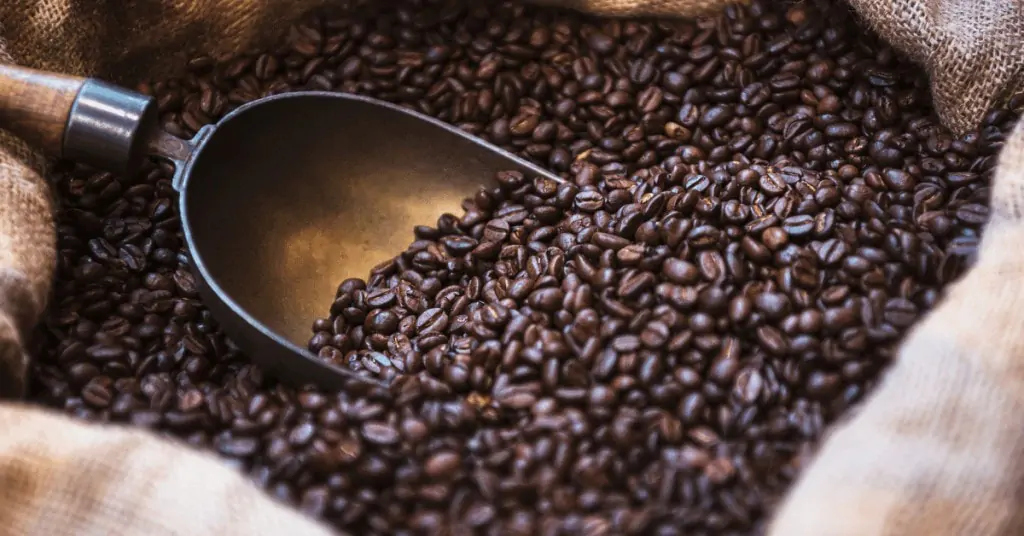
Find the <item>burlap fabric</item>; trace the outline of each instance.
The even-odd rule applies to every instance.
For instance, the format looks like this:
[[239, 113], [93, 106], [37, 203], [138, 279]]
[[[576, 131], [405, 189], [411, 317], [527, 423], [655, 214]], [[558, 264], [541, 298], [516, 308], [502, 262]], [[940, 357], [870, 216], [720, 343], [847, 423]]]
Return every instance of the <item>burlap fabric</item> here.
[[[1024, 533], [1024, 516], [1018, 513], [1017, 491], [1024, 482], [1024, 359], [1024, 257], [1017, 254], [1024, 235], [1024, 133], [1019, 127], [1003, 154], [994, 192], [994, 215], [984, 239], [978, 264], [909, 338], [887, 378], [856, 415], [836, 430], [781, 508], [772, 530], [777, 535], [948, 534], [995, 535]], [[137, 431], [78, 424], [64, 417], [7, 403], [0, 412], [0, 535], [143, 534], [327, 534], [325, 529], [276, 504], [218, 461]], [[93, 75], [129, 84], [143, 76], [162, 76], [198, 51], [220, 58], [280, 34], [277, 28], [323, 0], [22, 0], [0, 2], [0, 60], [80, 75]], [[1020, 86], [1024, 57], [1015, 48], [1024, 41], [1024, 7], [1015, 0], [850, 0], [850, 4], [884, 37], [925, 66], [931, 76], [936, 106], [946, 124], [959, 132], [970, 128], [989, 106]], [[28, 361], [21, 344], [44, 309], [55, 260], [55, 233], [43, 159], [10, 137], [0, 136], [0, 392], [16, 396], [23, 392]], [[536, 0], [604, 15], [689, 16], [720, 7], [721, 0]]]

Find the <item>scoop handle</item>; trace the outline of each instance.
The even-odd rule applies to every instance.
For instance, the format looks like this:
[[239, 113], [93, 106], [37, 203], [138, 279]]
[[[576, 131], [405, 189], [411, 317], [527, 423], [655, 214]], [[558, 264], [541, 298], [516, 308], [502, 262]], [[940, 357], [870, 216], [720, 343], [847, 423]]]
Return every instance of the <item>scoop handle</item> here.
[[156, 124], [157, 112], [154, 100], [150, 97], [93, 79], [53, 73], [3, 63], [0, 67], [0, 126], [51, 156], [65, 158], [110, 171], [121, 172], [133, 170], [145, 155], [145, 136]]
[[0, 124], [7, 130], [36, 147], [54, 156], [62, 156], [64, 131], [74, 102], [85, 80], [77, 77], [54, 74], [8, 65], [0, 65]]

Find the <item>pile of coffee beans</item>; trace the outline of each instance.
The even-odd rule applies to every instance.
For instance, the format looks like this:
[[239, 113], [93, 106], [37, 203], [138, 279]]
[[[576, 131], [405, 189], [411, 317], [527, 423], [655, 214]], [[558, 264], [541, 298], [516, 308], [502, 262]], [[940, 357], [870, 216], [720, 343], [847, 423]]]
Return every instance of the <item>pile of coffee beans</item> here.
[[953, 137], [934, 119], [924, 76], [859, 25], [846, 7], [757, 0], [699, 21], [615, 21], [507, 2], [401, 0], [383, 11], [317, 15], [292, 28], [281, 46], [219, 63], [196, 57], [183, 77], [142, 86], [157, 97], [166, 130], [184, 137], [260, 95], [308, 89], [354, 92], [392, 101], [457, 125], [561, 174], [564, 182], [507, 172], [467, 200], [465, 214], [442, 214], [433, 225], [416, 229], [416, 242], [361, 280], [346, 280], [313, 328], [310, 346], [323, 360], [391, 379], [391, 386], [335, 393], [276, 385], [235, 348], [197, 297], [167, 167], [153, 164], [137, 176], [121, 177], [68, 166], [53, 180], [59, 199], [59, 269], [53, 305], [39, 336], [35, 399], [85, 420], [131, 423], [217, 453], [280, 499], [353, 534], [758, 534], [829, 424], [871, 389], [907, 330], [969, 265], [985, 221], [992, 167], [1022, 99], [987, 115], [981, 128]]

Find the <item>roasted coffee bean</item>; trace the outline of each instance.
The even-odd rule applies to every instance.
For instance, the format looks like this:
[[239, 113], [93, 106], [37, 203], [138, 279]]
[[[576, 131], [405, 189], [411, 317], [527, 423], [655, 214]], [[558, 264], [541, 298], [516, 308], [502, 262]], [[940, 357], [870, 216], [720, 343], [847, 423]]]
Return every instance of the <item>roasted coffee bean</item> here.
[[576, 195], [574, 200], [576, 208], [583, 212], [594, 212], [601, 209], [604, 205], [604, 198], [598, 191], [586, 190], [588, 191], [583, 191]]
[[664, 261], [662, 269], [663, 277], [672, 282], [678, 284], [692, 284], [697, 282], [700, 277], [700, 270], [693, 264], [681, 259], [673, 258], [669, 258]]
[[841, 5], [752, 1], [701, 21], [605, 20], [523, 4], [400, 0], [387, 8], [357, 0], [350, 11], [315, 14], [285, 33], [281, 46], [225, 61], [195, 58], [183, 78], [146, 83], [167, 131], [183, 137], [261, 95], [309, 89], [342, 91], [387, 100], [462, 128], [560, 175], [565, 183], [505, 171], [468, 196], [461, 214], [446, 214], [413, 230], [416, 242], [363, 279], [345, 280], [310, 333], [309, 348], [333, 366], [353, 368], [389, 381], [389, 389], [298, 390], [271, 382], [231, 343], [200, 299], [181, 232], [168, 166], [149, 162], [138, 175], [123, 177], [62, 164], [52, 179], [58, 204], [58, 266], [53, 305], [39, 334], [35, 399], [79, 418], [148, 427], [218, 454], [272, 494], [353, 534], [757, 534], [827, 426], [873, 387], [903, 336], [970, 264], [988, 216], [991, 169], [1017, 114], [1005, 110], [991, 113], [981, 134], [954, 135], [936, 125], [923, 74], [864, 30]]
[[382, 445], [392, 445], [398, 442], [400, 436], [398, 430], [384, 423], [378, 422], [367, 422], [362, 425], [361, 432], [364, 439], [371, 444]]
[[809, 215], [797, 215], [785, 219], [782, 228], [788, 236], [800, 237], [810, 235], [814, 230], [814, 218]]
[[449, 319], [447, 314], [439, 308], [433, 308], [425, 311], [416, 318], [415, 326], [416, 332], [420, 335], [425, 335], [441, 333], [447, 328]]
[[452, 473], [457, 470], [460, 464], [459, 455], [454, 452], [448, 451], [441, 451], [433, 455], [425, 461], [424, 471], [427, 476], [434, 479], [450, 479], [457, 475]]

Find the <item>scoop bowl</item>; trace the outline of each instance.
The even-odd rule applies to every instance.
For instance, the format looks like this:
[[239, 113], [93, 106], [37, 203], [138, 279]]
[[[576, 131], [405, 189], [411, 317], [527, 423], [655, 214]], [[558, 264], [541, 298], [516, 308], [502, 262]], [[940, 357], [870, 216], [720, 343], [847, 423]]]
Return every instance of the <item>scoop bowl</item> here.
[[176, 185], [180, 192], [180, 214], [205, 303], [236, 343], [271, 375], [290, 383], [344, 388], [351, 378], [318, 360], [306, 348], [313, 320], [327, 314], [339, 283], [349, 277], [366, 277], [372, 267], [403, 251], [412, 240], [415, 225], [433, 225], [442, 213], [460, 214], [462, 201], [505, 169], [562, 180], [549, 172], [503, 150], [437, 120], [382, 101], [341, 93], [307, 92], [273, 96], [242, 106], [221, 120], [212, 131], [199, 133], [187, 161], [177, 166]]

